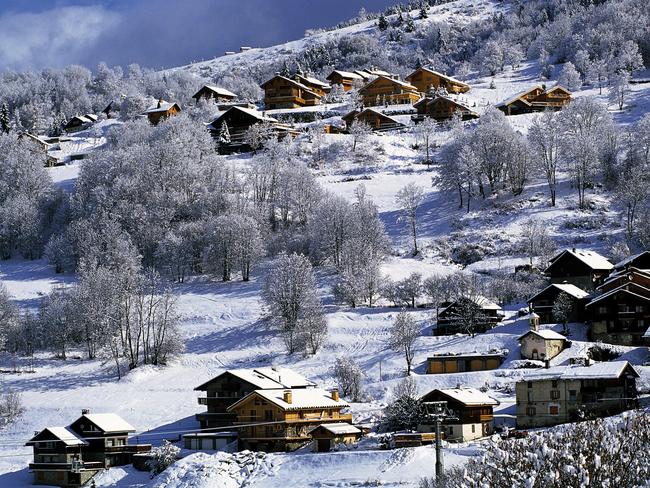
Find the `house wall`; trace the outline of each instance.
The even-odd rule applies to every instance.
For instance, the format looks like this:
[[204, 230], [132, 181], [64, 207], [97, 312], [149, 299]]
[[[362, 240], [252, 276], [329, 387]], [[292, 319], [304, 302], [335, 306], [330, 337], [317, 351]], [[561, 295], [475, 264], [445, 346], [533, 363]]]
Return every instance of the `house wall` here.
[[591, 319], [591, 325], [589, 334], [591, 341], [601, 341], [613, 344], [632, 346], [640, 346], [644, 344], [643, 335], [650, 325], [650, 306], [647, 301], [621, 291], [588, 307]]
[[541, 360], [546, 359], [551, 359], [559, 354], [564, 348], [564, 343], [565, 341], [557, 339], [545, 339], [534, 334], [530, 334], [521, 340], [521, 358]]
[[470, 357], [448, 358], [434, 358], [427, 358], [427, 374], [440, 374], [473, 371], [480, 371], [497, 369], [501, 364], [501, 358], [493, 357]]
[[421, 97], [416, 89], [409, 90], [387, 78], [378, 78], [371, 84], [367, 85], [360, 90], [363, 100], [364, 106], [375, 106], [387, 104], [407, 104], [416, 102]]
[[408, 82], [417, 88], [419, 92], [424, 94], [432, 88], [436, 89], [442, 86], [444, 88], [450, 93], [463, 93], [469, 91], [469, 87], [452, 82], [428, 71], [422, 70], [418, 70], [407, 78]]

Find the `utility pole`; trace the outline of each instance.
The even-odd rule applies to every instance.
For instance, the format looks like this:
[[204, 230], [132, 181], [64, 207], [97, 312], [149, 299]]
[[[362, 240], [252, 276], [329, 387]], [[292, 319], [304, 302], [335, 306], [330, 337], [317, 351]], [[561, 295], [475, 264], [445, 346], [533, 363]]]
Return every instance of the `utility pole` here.
[[429, 426], [433, 422], [435, 426], [435, 438], [436, 460], [435, 466], [436, 478], [438, 480], [442, 479], [444, 472], [444, 465], [441, 438], [441, 422], [448, 420], [457, 420], [453, 413], [447, 407], [447, 401], [435, 401], [433, 402], [424, 402], [425, 412], [425, 420]]

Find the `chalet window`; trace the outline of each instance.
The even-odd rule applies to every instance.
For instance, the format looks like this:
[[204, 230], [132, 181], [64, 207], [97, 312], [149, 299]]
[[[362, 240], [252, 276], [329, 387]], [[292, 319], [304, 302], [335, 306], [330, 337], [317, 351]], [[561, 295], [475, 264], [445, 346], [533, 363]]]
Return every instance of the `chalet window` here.
[[110, 447], [111, 447], [115, 444], [114, 443], [113, 439], [107, 439], [106, 441], [106, 445]]
[[526, 415], [530, 417], [532, 417], [536, 415], [536, 408], [534, 407], [527, 407], [526, 410]]
[[529, 381], [527, 384], [528, 389], [529, 388], [532, 388], [532, 382]]
[[265, 410], [264, 413], [264, 420], [267, 421], [272, 421], [273, 419], [273, 411], [271, 410]]
[[569, 390], [569, 400], [572, 401], [576, 401], [577, 397], [577, 391], [575, 390]]
[[553, 388], [557, 388], [558, 386], [558, 382], [557, 380], [553, 380], [552, 382], [552, 386]]
[[598, 312], [600, 315], [604, 315], [608, 313], [608, 308], [605, 306], [602, 306], [598, 307]]
[[551, 405], [550, 407], [549, 405], [549, 414], [555, 416], [559, 415], [559, 406], [555, 405]]
[[558, 390], [551, 390], [551, 398], [552, 400], [556, 400], [560, 398], [560, 391]]
[[260, 401], [259, 398], [256, 398], [254, 402], [254, 403], [256, 406], [260, 405]]
[[471, 428], [472, 433], [475, 433], [475, 424], [473, 424], [472, 423]]
[[256, 420], [256, 410], [250, 410], [250, 419], [252, 420]]
[[642, 305], [636, 305], [636, 309], [635, 309], [637, 313], [642, 313], [646, 310], [643, 309], [646, 308]]

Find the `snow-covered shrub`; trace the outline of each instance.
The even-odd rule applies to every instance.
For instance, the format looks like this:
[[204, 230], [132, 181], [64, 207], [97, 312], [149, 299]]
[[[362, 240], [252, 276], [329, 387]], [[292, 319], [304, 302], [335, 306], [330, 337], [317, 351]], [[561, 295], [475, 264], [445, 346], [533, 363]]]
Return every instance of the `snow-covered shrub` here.
[[17, 391], [9, 390], [3, 394], [0, 394], [0, 429], [11, 424], [20, 418], [20, 417], [25, 411], [20, 395]]
[[592, 487], [644, 488], [650, 480], [650, 417], [647, 413], [631, 412], [617, 417], [586, 422], [533, 433], [524, 439], [492, 439], [485, 453], [481, 458], [473, 459], [465, 465], [449, 469], [442, 480], [427, 479], [422, 481], [419, 488], [502, 488], [543, 486], [547, 488]]
[[147, 467], [150, 469], [152, 476], [162, 472], [175, 462], [181, 449], [168, 441], [169, 440], [164, 440], [162, 445], [152, 449], [150, 458], [146, 463]]
[[622, 352], [615, 346], [610, 345], [608, 344], [598, 343], [591, 346], [587, 351], [587, 356], [592, 360], [601, 362], [606, 361], [613, 361], [617, 359], [621, 356]]
[[468, 243], [463, 243], [457, 245], [452, 248], [451, 257], [454, 262], [466, 266], [482, 260], [487, 255], [484, 247], [478, 244]]
[[362, 393], [362, 383], [364, 375], [362, 368], [357, 361], [349, 357], [338, 357], [332, 370], [332, 373], [341, 391], [341, 395], [348, 398], [354, 402], [359, 401]]
[[385, 407], [384, 412], [384, 418], [380, 427], [382, 431], [386, 432], [404, 430], [414, 430], [424, 415], [424, 407], [418, 395], [417, 384], [412, 377], [406, 378], [394, 388], [393, 393], [394, 400]]

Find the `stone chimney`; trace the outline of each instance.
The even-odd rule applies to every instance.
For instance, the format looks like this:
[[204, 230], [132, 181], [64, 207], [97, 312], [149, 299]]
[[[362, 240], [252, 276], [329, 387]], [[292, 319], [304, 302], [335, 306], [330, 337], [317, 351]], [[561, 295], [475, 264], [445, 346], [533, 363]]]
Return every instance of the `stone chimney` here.
[[86, 415], [90, 414], [90, 409], [82, 409], [82, 412], [81, 410], [82, 415]]
[[545, 369], [549, 369], [550, 367], [550, 361], [549, 359], [545, 359], [544, 361]]
[[157, 108], [161, 108], [162, 103], [162, 99], [160, 98], [157, 103]]
[[332, 390], [331, 391], [331, 399], [338, 402], [340, 400], [339, 393], [338, 389], [334, 389]]
[[285, 390], [283, 394], [283, 400], [288, 404], [292, 404], [292, 391], [290, 390]]

